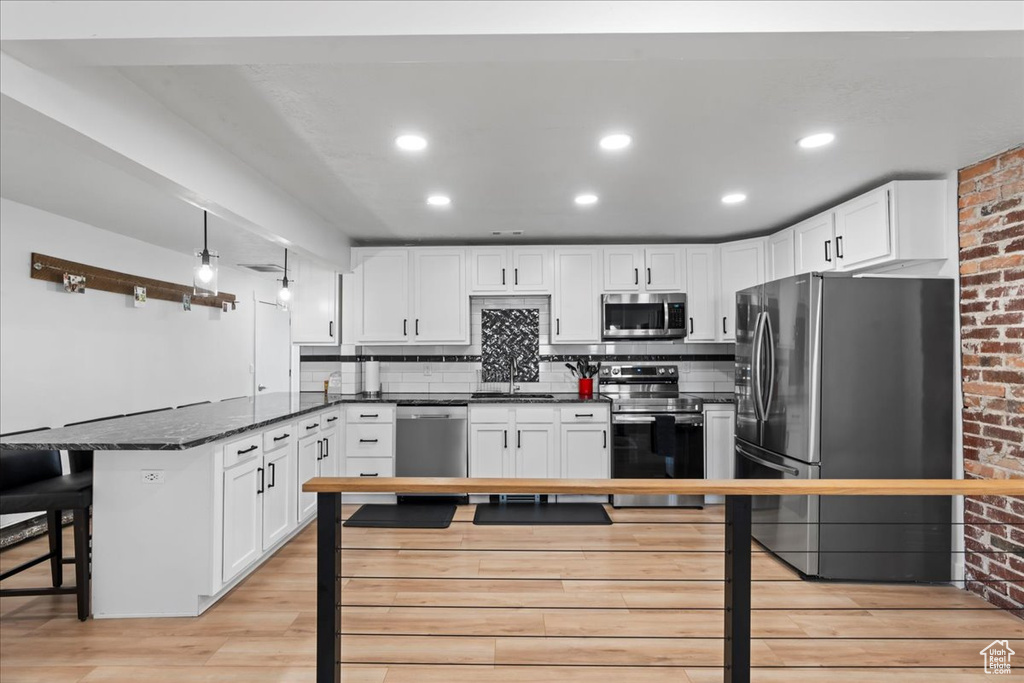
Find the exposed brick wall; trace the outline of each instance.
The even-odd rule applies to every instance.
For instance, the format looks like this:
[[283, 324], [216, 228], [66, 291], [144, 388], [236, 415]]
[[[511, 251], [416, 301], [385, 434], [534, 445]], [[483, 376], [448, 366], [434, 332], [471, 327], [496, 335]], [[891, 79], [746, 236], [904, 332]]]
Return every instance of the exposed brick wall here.
[[[1024, 145], [959, 170], [959, 216], [963, 385], [963, 419], [965, 476], [976, 478], [1024, 478]], [[1018, 610], [1024, 608], [1024, 499], [987, 496], [965, 501], [965, 541], [968, 588], [1000, 607]]]

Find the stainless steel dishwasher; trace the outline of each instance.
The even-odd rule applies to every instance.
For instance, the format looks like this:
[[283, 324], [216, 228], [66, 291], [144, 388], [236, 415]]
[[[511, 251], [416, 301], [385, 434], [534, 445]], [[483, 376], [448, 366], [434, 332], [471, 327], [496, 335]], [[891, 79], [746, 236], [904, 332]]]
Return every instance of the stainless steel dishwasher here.
[[[397, 435], [395, 473], [399, 477], [466, 477], [468, 473], [468, 406], [399, 406], [397, 410]], [[417, 495], [400, 495], [398, 501], [407, 500], [421, 502], [426, 498], [435, 499], [439, 496]], [[467, 500], [467, 496], [443, 496], [445, 500]]]

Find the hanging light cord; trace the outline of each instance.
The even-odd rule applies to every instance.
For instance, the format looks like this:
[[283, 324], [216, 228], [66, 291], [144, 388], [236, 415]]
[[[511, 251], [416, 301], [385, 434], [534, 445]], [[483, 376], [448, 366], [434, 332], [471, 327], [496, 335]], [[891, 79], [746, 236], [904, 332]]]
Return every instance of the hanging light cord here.
[[210, 255], [208, 249], [208, 236], [207, 211], [204, 210], [204, 248], [201, 255], [202, 264], [206, 265], [210, 265]]
[[286, 247], [285, 251], [284, 262], [284, 275], [282, 280], [283, 288], [287, 289], [289, 283], [287, 275], [288, 271], [288, 251]]

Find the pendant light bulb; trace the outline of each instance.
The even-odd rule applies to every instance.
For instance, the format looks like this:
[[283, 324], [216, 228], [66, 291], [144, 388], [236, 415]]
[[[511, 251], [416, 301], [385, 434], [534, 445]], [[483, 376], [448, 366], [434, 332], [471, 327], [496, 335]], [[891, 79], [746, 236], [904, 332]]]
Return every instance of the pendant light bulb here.
[[218, 258], [217, 252], [208, 250], [208, 213], [204, 210], [203, 249], [195, 251], [196, 260], [193, 269], [193, 295], [198, 297], [203, 296], [216, 296], [218, 291], [216, 258]]
[[287, 286], [288, 285], [283, 285], [278, 294], [279, 298], [283, 301], [289, 301], [291, 297], [291, 293]]
[[213, 270], [209, 263], [204, 261], [197, 272], [197, 275], [200, 281], [204, 283], [209, 283], [213, 277]]
[[288, 250], [285, 248], [284, 267], [284, 274], [281, 280], [282, 285], [277, 296], [277, 301], [279, 306], [286, 309], [293, 293], [289, 290], [288, 267]]

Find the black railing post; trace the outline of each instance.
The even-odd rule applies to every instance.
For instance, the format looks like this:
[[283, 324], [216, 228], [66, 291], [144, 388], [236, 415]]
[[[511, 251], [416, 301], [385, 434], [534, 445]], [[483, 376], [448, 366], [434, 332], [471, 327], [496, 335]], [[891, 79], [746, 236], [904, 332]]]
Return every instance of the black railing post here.
[[340, 594], [339, 585], [340, 563], [341, 493], [317, 493], [317, 619], [316, 642], [316, 683], [340, 683]]
[[751, 585], [751, 497], [747, 495], [731, 495], [726, 497], [725, 526], [725, 544], [724, 683], [750, 683]]

